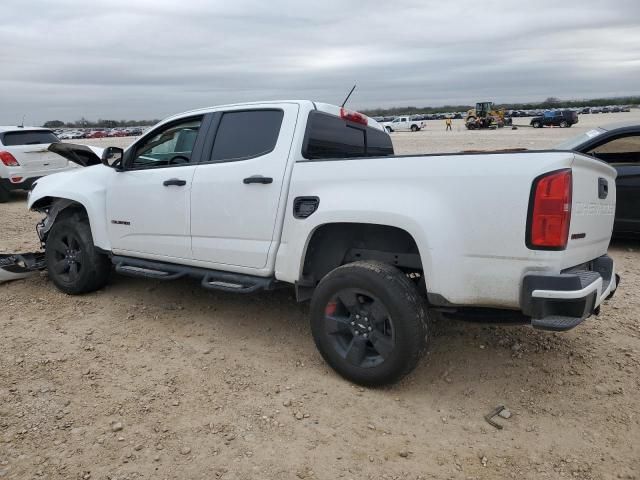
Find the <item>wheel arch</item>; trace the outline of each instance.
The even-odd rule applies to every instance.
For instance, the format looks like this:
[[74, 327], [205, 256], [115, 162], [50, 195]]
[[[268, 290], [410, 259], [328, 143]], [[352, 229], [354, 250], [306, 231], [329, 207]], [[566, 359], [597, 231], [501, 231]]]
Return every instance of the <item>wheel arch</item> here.
[[38, 225], [38, 233], [44, 245], [49, 231], [57, 219], [78, 211], [82, 212], [88, 219], [95, 246], [104, 250], [110, 250], [104, 217], [105, 212], [101, 218], [97, 211], [98, 207], [94, 205], [88, 208], [92, 204], [83, 198], [66, 196], [45, 195], [31, 202], [30, 209], [34, 211], [45, 213], [47, 217]]
[[395, 266], [409, 274], [416, 274], [418, 279], [424, 276], [424, 261], [414, 235], [402, 227], [385, 224], [346, 221], [319, 224], [309, 233], [301, 260], [299, 281], [296, 288], [299, 300], [308, 299], [319, 281], [329, 272], [342, 265], [363, 260], [376, 260]]

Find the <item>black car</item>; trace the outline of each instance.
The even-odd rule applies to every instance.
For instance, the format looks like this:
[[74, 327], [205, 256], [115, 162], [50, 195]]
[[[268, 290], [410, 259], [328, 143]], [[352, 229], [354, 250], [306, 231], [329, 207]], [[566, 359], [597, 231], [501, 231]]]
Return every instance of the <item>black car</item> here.
[[572, 110], [564, 110], [560, 111], [546, 111], [542, 116], [534, 117], [529, 124], [535, 128], [540, 128], [546, 126], [557, 126], [563, 128], [570, 127], [574, 124], [578, 123], [578, 113]]
[[595, 157], [611, 165], [617, 170], [616, 188], [617, 194], [614, 227], [614, 234], [621, 235], [640, 234], [640, 124], [625, 123], [599, 127], [582, 134], [557, 146], [556, 149], [563, 150], [571, 150]]

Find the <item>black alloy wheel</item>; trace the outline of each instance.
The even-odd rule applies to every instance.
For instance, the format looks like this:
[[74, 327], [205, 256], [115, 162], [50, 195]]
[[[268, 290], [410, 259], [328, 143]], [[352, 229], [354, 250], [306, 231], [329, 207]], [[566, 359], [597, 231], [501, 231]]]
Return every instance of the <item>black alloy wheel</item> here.
[[315, 343], [324, 359], [334, 370], [347, 379], [361, 385], [378, 386], [393, 383], [413, 370], [426, 348], [427, 328], [427, 316], [424, 299], [419, 287], [403, 272], [394, 266], [377, 261], [359, 261], [340, 266], [325, 275], [314, 291], [311, 304], [311, 328]]
[[55, 261], [51, 267], [56, 274], [63, 280], [70, 283], [76, 282], [80, 275], [80, 271], [83, 267], [83, 257], [80, 242], [77, 236], [72, 232], [66, 232], [65, 235], [55, 241], [51, 246]]
[[326, 332], [335, 351], [345, 360], [352, 365], [362, 368], [368, 368], [380, 365], [389, 356], [395, 345], [393, 321], [387, 309], [380, 300], [370, 293], [359, 289], [345, 289], [338, 292], [327, 304], [325, 308], [325, 326]]

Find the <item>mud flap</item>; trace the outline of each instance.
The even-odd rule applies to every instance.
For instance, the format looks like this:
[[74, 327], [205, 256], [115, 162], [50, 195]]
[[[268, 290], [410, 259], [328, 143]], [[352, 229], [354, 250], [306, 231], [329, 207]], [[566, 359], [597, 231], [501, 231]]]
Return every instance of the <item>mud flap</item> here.
[[10, 254], [0, 254], [0, 283], [23, 278], [45, 269], [45, 258], [43, 252], [36, 252], [32, 253]]

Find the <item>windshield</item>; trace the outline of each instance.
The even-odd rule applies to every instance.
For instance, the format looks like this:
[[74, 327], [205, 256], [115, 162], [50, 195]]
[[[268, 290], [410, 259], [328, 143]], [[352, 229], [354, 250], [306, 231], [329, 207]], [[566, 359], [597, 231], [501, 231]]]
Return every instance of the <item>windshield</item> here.
[[588, 141], [600, 135], [606, 131], [600, 128], [596, 128], [583, 133], [569, 139], [553, 147], [557, 150], [575, 150], [579, 146]]

